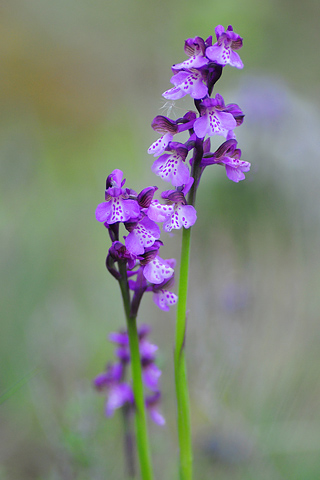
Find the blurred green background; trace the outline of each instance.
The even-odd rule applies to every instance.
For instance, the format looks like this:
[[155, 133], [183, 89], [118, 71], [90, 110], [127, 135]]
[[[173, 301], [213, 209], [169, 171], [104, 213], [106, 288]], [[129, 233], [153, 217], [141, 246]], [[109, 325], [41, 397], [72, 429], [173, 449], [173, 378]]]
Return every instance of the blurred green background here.
[[[122, 451], [122, 423], [119, 414], [108, 420], [103, 415], [104, 398], [93, 391], [91, 381], [113, 356], [113, 348], [106, 340], [107, 334], [125, 325], [118, 286], [106, 272], [104, 262], [109, 244], [106, 230], [94, 219], [95, 206], [103, 200], [105, 178], [115, 167], [124, 170], [128, 186], [138, 191], [154, 183], [167, 190], [150, 172], [152, 161], [145, 151], [158, 135], [149, 127], [154, 115], [170, 113], [175, 119], [193, 106], [189, 98], [166, 106], [161, 93], [170, 88], [171, 64], [185, 60], [183, 48], [185, 38], [213, 34], [216, 24], [231, 25], [245, 40], [240, 55], [246, 67], [241, 71], [227, 67], [217, 87], [228, 103], [239, 103], [247, 117], [237, 136], [245, 160], [252, 162], [252, 170], [240, 185], [228, 181], [222, 168], [207, 168], [198, 197], [198, 220], [193, 233], [188, 329], [188, 352], [195, 458], [195, 477], [199, 480], [299, 480], [319, 480], [320, 467], [320, 336], [319, 313], [320, 262], [319, 249], [320, 232], [319, 79], [319, 1], [314, 0], [241, 1], [173, 1], [3, 0], [0, 7], [0, 161], [1, 273], [0, 480], [28, 480], [119, 480], [125, 478]], [[177, 442], [173, 374], [174, 310], [168, 314], [158, 311], [151, 298], [144, 298], [139, 320], [153, 324], [152, 342], [159, 344], [163, 392], [162, 411], [168, 422], [164, 429], [150, 425], [156, 479], [177, 479]], [[180, 233], [165, 236], [164, 259], [179, 255]]]

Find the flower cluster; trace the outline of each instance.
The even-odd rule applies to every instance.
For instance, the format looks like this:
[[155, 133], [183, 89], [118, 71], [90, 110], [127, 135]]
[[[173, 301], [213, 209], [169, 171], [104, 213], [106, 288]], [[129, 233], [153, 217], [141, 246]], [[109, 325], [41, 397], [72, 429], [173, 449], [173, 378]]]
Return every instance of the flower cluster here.
[[[153, 119], [151, 127], [161, 136], [148, 148], [148, 153], [156, 157], [151, 170], [164, 181], [171, 183], [171, 188], [162, 192], [158, 199], [154, 197], [159, 187], [153, 186], [146, 187], [139, 193], [126, 187], [122, 171], [116, 168], [106, 179], [105, 200], [96, 207], [96, 219], [107, 228], [111, 241], [106, 260], [106, 268], [119, 282], [128, 325], [135, 324], [141, 300], [145, 292], [152, 292], [154, 301], [161, 310], [168, 311], [177, 301], [177, 295], [171, 291], [174, 281], [175, 259], [162, 259], [159, 252], [163, 243], [160, 239], [160, 223], [165, 233], [177, 229], [188, 229], [196, 223], [197, 215], [194, 205], [196, 192], [204, 169], [210, 165], [221, 165], [225, 167], [227, 177], [236, 183], [244, 179], [251, 166], [249, 162], [241, 160], [241, 151], [237, 145], [235, 129], [243, 123], [244, 113], [236, 103], [226, 104], [223, 97], [218, 93], [211, 97], [214, 86], [220, 78], [226, 64], [243, 69], [243, 64], [237, 52], [242, 46], [242, 38], [234, 32], [232, 26], [225, 28], [219, 24], [215, 29], [216, 39], [214, 44], [211, 36], [205, 40], [200, 37], [190, 38], [185, 41], [184, 50], [189, 59], [172, 66], [172, 88], [163, 93], [164, 98], [175, 101], [189, 94], [194, 101], [196, 111], [189, 110], [180, 118], [174, 120], [159, 114]], [[124, 332], [110, 334], [110, 340], [117, 345], [116, 352], [117, 362], [107, 365], [106, 371], [95, 379], [96, 388], [107, 392], [106, 416], [112, 415], [115, 409], [126, 405], [133, 410], [135, 402], [131, 386], [126, 379], [127, 369], [132, 354], [132, 368], [140, 367], [138, 352], [133, 349], [130, 355], [128, 334]], [[161, 373], [155, 362], [156, 346], [149, 343], [146, 337], [149, 332], [148, 326], [138, 329], [140, 357], [143, 381], [152, 393], [144, 399], [142, 393], [135, 404], [142, 406], [144, 401], [152, 419], [159, 424], [164, 424], [164, 420], [158, 409], [160, 394], [158, 382]], [[211, 152], [211, 141], [212, 137], [223, 137], [223, 143]], [[190, 136], [183, 144], [173, 137], [184, 132]], [[127, 231], [120, 239], [120, 225]]]
[[[97, 376], [94, 381], [94, 385], [98, 391], [105, 392], [107, 396], [105, 407], [105, 413], [107, 417], [112, 416], [115, 410], [126, 405], [131, 409], [134, 409], [134, 398], [131, 384], [127, 381], [128, 373], [128, 367], [130, 363], [129, 338], [126, 331], [110, 333], [109, 340], [116, 344], [115, 355], [117, 358], [117, 362], [108, 364], [105, 371]], [[150, 327], [146, 325], [142, 325], [138, 331], [139, 339], [139, 348], [141, 360], [143, 381], [145, 386], [149, 389], [150, 393], [145, 398], [145, 404], [151, 419], [159, 425], [165, 425], [165, 420], [159, 410], [161, 395], [159, 387], [159, 379], [162, 373], [155, 362], [156, 356], [157, 346], [149, 342], [146, 337], [150, 331]]]
[[[217, 93], [214, 98], [210, 97], [214, 86], [221, 76], [222, 70], [227, 64], [239, 68], [243, 68], [243, 64], [236, 50], [242, 48], [243, 40], [230, 26], [225, 30], [223, 26], [219, 25], [215, 28], [217, 42], [213, 44], [211, 36], [205, 40], [200, 37], [186, 39], [184, 49], [189, 58], [181, 63], [172, 66], [173, 75], [170, 82], [175, 86], [164, 92], [163, 97], [169, 100], [177, 100], [188, 94], [194, 99], [199, 116], [195, 112], [189, 111], [181, 118], [174, 120], [167, 117], [158, 115], [152, 122], [152, 128], [163, 135], [149, 147], [148, 153], [160, 157], [155, 160], [152, 167], [152, 171], [164, 180], [169, 182], [181, 192], [193, 180], [186, 161], [187, 156], [192, 149], [193, 155], [189, 162], [191, 166], [199, 143], [204, 141], [205, 137], [221, 136], [225, 138], [226, 144], [221, 151], [212, 153], [207, 142], [205, 154], [206, 160], [200, 164], [202, 168], [210, 164], [225, 165], [226, 174], [229, 179], [236, 182], [245, 178], [244, 172], [250, 171], [250, 162], [240, 161], [241, 151], [236, 146], [234, 129], [243, 123], [244, 114], [237, 104], [226, 104], [222, 96]], [[189, 139], [184, 144], [173, 141], [174, 135], [185, 131], [189, 131]], [[211, 163], [206, 158], [212, 158]], [[199, 187], [197, 182], [194, 188]], [[171, 225], [177, 225], [174, 221]], [[232, 144], [227, 142], [233, 140]]]
[[[132, 307], [137, 309], [137, 299], [141, 300], [142, 295], [147, 291], [152, 291], [155, 303], [161, 309], [166, 311], [177, 302], [177, 296], [167, 289], [174, 284], [175, 259], [163, 259], [159, 254], [160, 248], [163, 244], [160, 238], [160, 229], [157, 223], [163, 223], [163, 229], [169, 233], [172, 229], [188, 228], [196, 222], [196, 212], [194, 207], [187, 204], [185, 196], [194, 180], [189, 177], [188, 168], [184, 165], [187, 171], [187, 176], [182, 179], [183, 183], [174, 190], [163, 192], [160, 196], [167, 202], [163, 204], [153, 198], [158, 187], [147, 187], [138, 194], [132, 189], [124, 188], [123, 172], [117, 169], [109, 175], [106, 182], [105, 201], [98, 205], [96, 212], [96, 219], [108, 228], [112, 243], [108, 253], [106, 264], [109, 271], [119, 280], [120, 273], [115, 264], [122, 260], [126, 264], [129, 288], [134, 292]], [[122, 223], [129, 234], [124, 237], [124, 244], [119, 241], [119, 226]], [[178, 145], [175, 151], [183, 156]]]

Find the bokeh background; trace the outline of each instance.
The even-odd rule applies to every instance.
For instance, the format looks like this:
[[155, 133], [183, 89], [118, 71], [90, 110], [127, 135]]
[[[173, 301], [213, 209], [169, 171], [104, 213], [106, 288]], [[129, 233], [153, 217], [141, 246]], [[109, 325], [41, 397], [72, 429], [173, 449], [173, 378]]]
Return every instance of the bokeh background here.
[[[157, 137], [149, 125], [156, 114], [168, 114], [176, 118], [193, 106], [190, 98], [167, 104], [160, 94], [170, 87], [171, 65], [184, 60], [183, 43], [188, 37], [213, 35], [216, 24], [230, 25], [245, 38], [241, 56], [246, 68], [240, 71], [227, 66], [217, 88], [228, 103], [238, 103], [247, 115], [237, 137], [245, 159], [253, 163], [245, 181], [235, 185], [226, 178], [223, 168], [208, 168], [198, 195], [198, 220], [193, 233], [187, 345], [195, 454], [195, 478], [202, 480], [301, 480], [318, 480], [320, 473], [320, 295], [320, 235], [319, 76], [319, 2], [315, 0], [178, 1], [86, 0], [2, 0], [0, 8], [0, 164], [1, 271], [0, 480], [119, 480], [125, 478], [122, 448], [122, 423], [119, 414], [108, 420], [103, 415], [104, 398], [93, 391], [92, 380], [112, 358], [113, 348], [106, 340], [108, 333], [125, 325], [118, 286], [105, 270], [104, 261], [109, 244], [107, 232], [94, 218], [95, 206], [103, 200], [105, 178], [115, 167], [124, 170], [128, 186], [138, 191], [159, 181], [150, 172], [152, 160], [145, 151]], [[173, 372], [174, 312], [160, 312], [149, 297], [144, 299], [139, 321], [153, 324], [152, 341], [160, 346], [159, 363], [162, 369], [163, 413], [168, 422], [164, 429], [150, 425], [156, 480], [177, 479], [177, 448]], [[164, 258], [179, 256], [180, 233], [165, 236]]]

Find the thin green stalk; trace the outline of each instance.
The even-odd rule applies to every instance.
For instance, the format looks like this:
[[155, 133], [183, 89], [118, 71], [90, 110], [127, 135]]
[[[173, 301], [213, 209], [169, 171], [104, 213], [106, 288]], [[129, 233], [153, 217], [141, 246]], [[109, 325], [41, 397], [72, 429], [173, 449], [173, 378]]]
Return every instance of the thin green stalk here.
[[185, 349], [186, 317], [186, 311], [188, 280], [190, 244], [191, 233], [191, 229], [183, 229], [181, 254], [180, 273], [177, 312], [174, 360], [175, 372], [175, 380], [177, 401], [178, 419], [178, 431], [180, 451], [180, 480], [192, 480], [192, 450], [191, 437], [190, 414], [189, 398], [187, 377]]
[[130, 296], [129, 292], [126, 268], [125, 262], [119, 261], [119, 271], [121, 278], [119, 281], [126, 317], [130, 351], [131, 359], [132, 379], [135, 404], [136, 437], [141, 476], [142, 480], [152, 480], [153, 476], [148, 436], [147, 428], [147, 424], [142, 377], [142, 371], [139, 347], [139, 341], [136, 320], [136, 316], [131, 316], [130, 311]]

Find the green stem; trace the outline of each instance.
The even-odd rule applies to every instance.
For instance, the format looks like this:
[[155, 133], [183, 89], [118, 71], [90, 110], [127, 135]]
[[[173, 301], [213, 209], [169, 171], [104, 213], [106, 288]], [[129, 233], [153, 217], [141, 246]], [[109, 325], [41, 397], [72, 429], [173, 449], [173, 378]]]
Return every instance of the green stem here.
[[178, 431], [180, 451], [180, 480], [192, 480], [192, 448], [191, 437], [190, 414], [189, 398], [186, 366], [185, 345], [186, 323], [186, 310], [188, 282], [189, 260], [191, 229], [183, 229], [179, 285], [176, 326], [175, 347], [174, 357], [175, 377], [178, 417]]
[[130, 296], [127, 277], [126, 264], [124, 261], [119, 261], [119, 271], [121, 278], [119, 281], [126, 317], [130, 351], [131, 359], [132, 378], [135, 403], [135, 411], [136, 433], [137, 445], [141, 476], [142, 480], [152, 480], [153, 476], [148, 436], [147, 428], [147, 424], [142, 377], [142, 371], [139, 347], [139, 341], [136, 320], [136, 316], [132, 316], [130, 312]]

